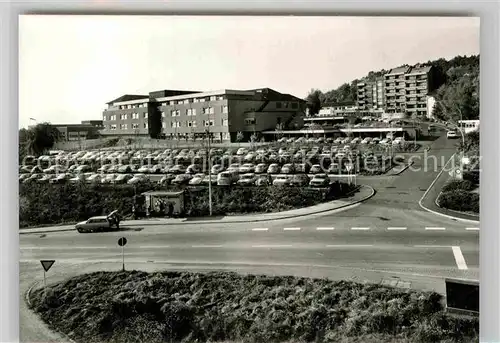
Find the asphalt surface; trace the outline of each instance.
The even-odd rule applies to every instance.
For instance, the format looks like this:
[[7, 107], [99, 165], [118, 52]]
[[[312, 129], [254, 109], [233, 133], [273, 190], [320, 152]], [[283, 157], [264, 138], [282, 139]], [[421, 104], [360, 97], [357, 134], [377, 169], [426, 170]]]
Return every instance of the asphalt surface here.
[[[389, 284], [397, 287], [433, 290], [444, 293], [444, 277], [454, 277], [472, 279], [479, 279], [479, 231], [478, 226], [434, 215], [419, 207], [419, 201], [450, 157], [454, 154], [456, 142], [442, 137], [433, 142], [429, 154], [438, 158], [426, 158], [423, 152], [420, 159], [415, 159], [412, 167], [398, 176], [370, 177], [359, 178], [359, 182], [373, 187], [378, 191], [375, 196], [361, 204], [333, 214], [316, 215], [302, 218], [259, 223], [182, 225], [131, 227], [120, 232], [84, 234], [73, 232], [58, 232], [42, 234], [20, 235], [20, 264], [22, 297], [34, 280], [44, 275], [39, 260], [55, 258], [56, 262], [47, 275], [51, 281], [89, 270], [117, 270], [122, 268], [122, 250], [117, 244], [118, 238], [123, 236], [129, 239], [123, 254], [127, 269], [176, 269], [203, 270], [210, 269], [233, 270], [245, 273], [263, 273], [323, 277]], [[33, 315], [21, 307], [21, 341], [62, 341], [36, 323], [32, 325]]]

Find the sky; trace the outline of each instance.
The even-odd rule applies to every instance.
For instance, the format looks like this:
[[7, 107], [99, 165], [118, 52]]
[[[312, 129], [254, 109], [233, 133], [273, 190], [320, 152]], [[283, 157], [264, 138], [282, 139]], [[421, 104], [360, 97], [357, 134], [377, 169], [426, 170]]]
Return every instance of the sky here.
[[265, 87], [304, 98], [312, 88], [327, 91], [374, 71], [441, 58], [449, 59], [459, 55], [479, 54], [479, 18], [453, 17], [318, 17], [182, 16], [141, 16], [25, 15], [20, 17], [19, 38], [19, 127], [27, 127], [35, 122], [78, 123], [84, 120], [101, 119], [106, 103], [125, 94], [147, 94], [151, 91], [169, 89], [209, 91], [225, 89], [251, 89]]

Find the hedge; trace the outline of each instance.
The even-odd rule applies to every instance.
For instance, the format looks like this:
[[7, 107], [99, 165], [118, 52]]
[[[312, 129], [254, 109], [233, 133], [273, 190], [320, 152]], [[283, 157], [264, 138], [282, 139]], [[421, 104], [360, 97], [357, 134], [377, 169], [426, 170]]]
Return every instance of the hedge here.
[[[52, 184], [32, 183], [19, 185], [20, 207], [20, 227], [65, 223], [70, 223], [85, 220], [92, 216], [104, 215], [116, 209], [125, 217], [130, 216], [135, 198], [137, 205], [145, 200], [139, 194], [151, 190], [176, 190], [180, 189], [162, 187], [153, 183], [138, 184], [135, 190], [133, 185], [109, 185], [78, 183]], [[273, 212], [315, 205], [322, 202], [332, 200], [343, 195], [352, 190], [354, 186], [342, 183], [335, 183], [329, 188], [322, 188], [316, 189], [297, 187], [213, 187], [213, 215], [226, 215], [237, 213]], [[209, 214], [208, 197], [208, 188], [202, 188], [196, 189], [187, 187], [184, 192], [185, 216], [204, 216]]]
[[31, 306], [52, 328], [65, 333], [78, 342], [126, 343], [147, 342], [312, 342], [467, 342], [478, 342], [479, 319], [454, 316], [445, 312], [441, 295], [436, 293], [405, 290], [372, 284], [281, 276], [243, 275], [226, 272], [196, 273], [167, 271], [151, 273], [136, 271], [121, 272], [97, 272], [76, 277], [50, 287], [44, 296], [43, 290], [34, 291]]
[[441, 191], [446, 192], [454, 191], [456, 190], [471, 191], [476, 188], [474, 184], [471, 181], [467, 180], [452, 180], [446, 184]]
[[466, 212], [479, 213], [480, 199], [479, 194], [466, 191], [462, 190], [455, 190], [447, 192], [443, 192], [438, 199], [438, 206], [452, 210]]

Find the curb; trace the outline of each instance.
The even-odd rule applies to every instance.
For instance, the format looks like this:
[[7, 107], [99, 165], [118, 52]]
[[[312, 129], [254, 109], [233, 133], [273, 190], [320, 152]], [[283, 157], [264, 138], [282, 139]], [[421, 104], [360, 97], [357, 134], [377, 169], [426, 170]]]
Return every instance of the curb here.
[[[37, 313], [31, 309], [32, 306], [30, 297], [32, 290], [41, 282], [39, 281], [35, 281], [30, 287], [26, 293], [25, 300], [29, 307], [28, 310], [35, 314], [44, 324], [48, 326], [48, 325], [49, 324], [42, 320], [41, 319]], [[70, 343], [76, 343], [75, 341], [65, 334], [59, 331], [55, 331], [49, 327], [48, 329], [62, 336]]]
[[[468, 213], [455, 210], [451, 210], [451, 209], [444, 208], [445, 210], [459, 214], [471, 216], [474, 216]], [[443, 193], [442, 191], [441, 191], [436, 198], [435, 201], [436, 206], [442, 209], [444, 207], [441, 207], [438, 203], [439, 198], [440, 198]], [[474, 220], [470, 219], [464, 219], [460, 218], [463, 220], [468, 220], [472, 222], [474, 222]], [[476, 222], [479, 224], [479, 221]]]
[[[439, 178], [444, 171], [449, 162], [455, 157], [456, 153], [454, 153], [446, 163], [428, 188], [419, 201], [419, 206], [426, 211], [434, 214], [437, 215], [462, 222], [477, 224], [481, 223], [479, 221], [460, 218], [435, 211], [428, 208], [423, 205], [422, 202]], [[441, 191], [435, 201], [436, 202], [442, 192]]]
[[[173, 223], [164, 223], [158, 222], [138, 224], [131, 224], [126, 226], [134, 226], [132, 227], [141, 226], [164, 225], [181, 225], [204, 224], [218, 224], [216, 223], [230, 224], [249, 223], [258, 222], [273, 221], [290, 219], [312, 215], [319, 214], [340, 209], [360, 203], [369, 199], [375, 195], [375, 190], [370, 186], [365, 185], [361, 185], [354, 190], [345, 195], [350, 195], [359, 190], [363, 188], [367, 188], [371, 190], [370, 194], [361, 199], [348, 203], [342, 205], [334, 208], [325, 209], [307, 213], [287, 216], [285, 217], [258, 219], [250, 219], [227, 221], [213, 221], [209, 220], [201, 221], [189, 221], [185, 220], [181, 222]], [[29, 232], [23, 232], [20, 230], [19, 234], [38, 234], [59, 232], [70, 231], [76, 231], [73, 229], [62, 229], [60, 230], [45, 231]]]

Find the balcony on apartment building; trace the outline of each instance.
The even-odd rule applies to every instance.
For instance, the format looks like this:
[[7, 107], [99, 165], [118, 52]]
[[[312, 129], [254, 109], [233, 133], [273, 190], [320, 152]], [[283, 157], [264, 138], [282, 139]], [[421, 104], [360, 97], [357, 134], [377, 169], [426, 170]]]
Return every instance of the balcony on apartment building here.
[[406, 101], [407, 100], [403, 97], [404, 98], [396, 98], [396, 100], [394, 100], [398, 103], [401, 103]]

